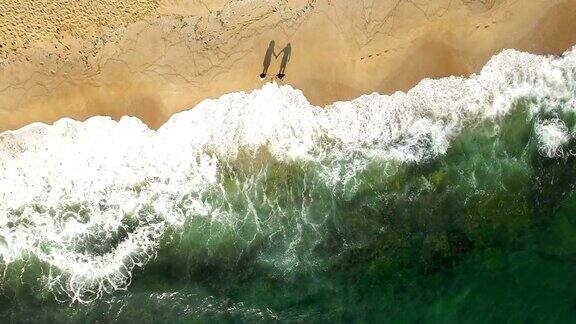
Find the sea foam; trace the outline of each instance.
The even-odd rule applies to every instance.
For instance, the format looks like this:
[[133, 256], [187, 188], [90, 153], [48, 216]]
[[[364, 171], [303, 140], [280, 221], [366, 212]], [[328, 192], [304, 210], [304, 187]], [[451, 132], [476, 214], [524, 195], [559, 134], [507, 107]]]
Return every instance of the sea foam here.
[[[532, 101], [530, 116], [536, 116], [539, 112], [574, 108], [576, 77], [576, 50], [569, 51], [560, 57], [546, 57], [506, 49], [491, 59], [479, 74], [468, 77], [451, 77], [435, 80], [425, 79], [407, 93], [397, 92], [391, 95], [369, 94], [347, 102], [337, 102], [326, 107], [312, 106], [300, 91], [289, 86], [270, 83], [250, 93], [231, 93], [214, 100], [205, 100], [192, 109], [176, 114], [155, 132], [135, 117], [123, 117], [117, 122], [107, 117], [94, 117], [82, 122], [64, 118], [51, 125], [37, 123], [0, 134], [0, 259], [5, 269], [34, 258], [47, 270], [39, 278], [46, 289], [67, 295], [72, 301], [87, 301], [128, 287], [134, 268], [143, 266], [155, 256], [161, 241], [168, 229], [176, 229], [193, 216], [233, 221], [234, 215], [230, 215], [205, 199], [195, 198], [211, 188], [221, 186], [219, 173], [224, 164], [236, 162], [242, 156], [254, 156], [263, 149], [276, 161], [306, 163], [318, 166], [319, 173], [329, 185], [336, 186], [348, 182], [370, 162], [415, 163], [444, 154], [450, 146], [450, 140], [465, 128], [490, 119], [496, 120], [507, 114], [519, 99]], [[559, 120], [540, 122], [536, 125], [542, 153], [550, 157], [557, 155], [574, 134]], [[180, 206], [185, 201], [185, 211]]]

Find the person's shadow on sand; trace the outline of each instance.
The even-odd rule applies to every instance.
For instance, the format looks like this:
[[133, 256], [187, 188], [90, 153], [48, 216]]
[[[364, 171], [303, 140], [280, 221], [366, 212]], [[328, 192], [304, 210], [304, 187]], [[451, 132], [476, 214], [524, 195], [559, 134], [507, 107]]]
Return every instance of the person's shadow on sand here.
[[275, 56], [278, 57], [282, 52], [283, 54], [280, 70], [277, 76], [280, 80], [281, 79], [285, 76], [285, 73], [286, 67], [291, 57], [291, 45], [289, 42], [284, 49]]
[[275, 52], [275, 41], [271, 40], [269, 44], [264, 57], [263, 66], [263, 70], [260, 76], [261, 80], [265, 78], [268, 72], [269, 67], [271, 63], [272, 55], [277, 59], [282, 53], [283, 55], [279, 72], [276, 76], [280, 79], [284, 78], [287, 65], [290, 60], [291, 56], [291, 44], [289, 43], [278, 53]]
[[263, 63], [263, 71], [260, 75], [261, 79], [265, 78], [269, 67], [271, 63], [271, 58], [273, 54], [276, 58], [278, 56], [275, 52], [275, 41], [271, 40], [267, 49], [265, 55]]

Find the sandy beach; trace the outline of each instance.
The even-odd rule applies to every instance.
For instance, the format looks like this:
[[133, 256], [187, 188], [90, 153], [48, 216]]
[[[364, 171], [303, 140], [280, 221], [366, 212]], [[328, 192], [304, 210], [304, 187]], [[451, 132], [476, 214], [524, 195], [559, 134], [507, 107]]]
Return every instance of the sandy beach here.
[[351, 99], [370, 92], [388, 93], [409, 89], [423, 79], [477, 73], [490, 57], [503, 49], [512, 48], [539, 54], [561, 54], [576, 43], [576, 0], [543, 0], [521, 1], [504, 0], [364, 1], [334, 0], [261, 1], [137, 0], [109, 1], [24, 1], [0, 0], [0, 131], [14, 129], [36, 121], [51, 123], [65, 116], [81, 120], [96, 115], [109, 115], [116, 119], [124, 115], [137, 116], [153, 128], [160, 127], [173, 113], [190, 108], [202, 100], [235, 91], [250, 91], [275, 78], [281, 59], [273, 59], [267, 77], [260, 81], [263, 57], [270, 40], [275, 40], [277, 53], [290, 42], [292, 54], [284, 80], [276, 80], [302, 90], [314, 105], [327, 105], [335, 101]]
[[0, 323], [527, 323], [573, 323], [576, 316], [576, 271], [576, 0], [0, 0]]

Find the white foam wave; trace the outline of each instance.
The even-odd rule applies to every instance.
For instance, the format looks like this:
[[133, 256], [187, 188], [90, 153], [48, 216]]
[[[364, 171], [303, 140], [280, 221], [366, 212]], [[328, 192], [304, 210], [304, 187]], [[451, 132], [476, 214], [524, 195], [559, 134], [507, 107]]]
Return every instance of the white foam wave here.
[[540, 152], [546, 156], [551, 158], [562, 155], [562, 147], [569, 142], [572, 136], [562, 121], [558, 119], [548, 121], [544, 121], [536, 124], [536, 132], [538, 136]]
[[[576, 73], [576, 51], [570, 51], [561, 57], [545, 57], [507, 50], [492, 58], [478, 75], [423, 81], [407, 93], [398, 92], [391, 95], [369, 94], [348, 102], [338, 102], [323, 108], [311, 105], [301, 91], [272, 83], [250, 93], [233, 93], [214, 100], [205, 100], [193, 109], [175, 115], [157, 131], [150, 130], [138, 119], [126, 116], [117, 122], [105, 117], [95, 117], [83, 122], [63, 119], [50, 126], [38, 123], [0, 134], [0, 257], [5, 266], [32, 255], [55, 270], [43, 275], [47, 287], [67, 293], [71, 298], [83, 301], [128, 286], [134, 267], [143, 265], [154, 256], [161, 238], [167, 228], [181, 225], [187, 217], [217, 217], [205, 201], [185, 198], [217, 184], [220, 165], [224, 160], [233, 161], [242, 152], [254, 152], [264, 147], [277, 159], [283, 161], [306, 161], [320, 165], [327, 182], [337, 184], [348, 180], [368, 162], [375, 159], [411, 163], [445, 153], [452, 138], [468, 125], [487, 118], [497, 118], [507, 113], [517, 98], [530, 98], [538, 103], [534, 109], [555, 109], [563, 99], [575, 97]], [[566, 141], [567, 131], [558, 123], [538, 126], [544, 152], [552, 154]], [[176, 204], [184, 199], [188, 205], [185, 213]], [[101, 246], [101, 251], [91, 251], [94, 244]], [[342, 165], [331, 161], [350, 161]]]

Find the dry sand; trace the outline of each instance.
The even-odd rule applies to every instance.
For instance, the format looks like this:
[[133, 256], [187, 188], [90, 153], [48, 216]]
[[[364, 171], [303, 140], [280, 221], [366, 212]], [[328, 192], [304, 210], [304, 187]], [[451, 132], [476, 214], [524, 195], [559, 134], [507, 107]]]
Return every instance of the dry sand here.
[[[261, 72], [264, 53], [270, 40], [275, 39], [277, 52], [290, 41], [293, 55], [284, 82], [302, 90], [313, 104], [324, 105], [339, 100], [348, 100], [369, 92], [389, 93], [410, 88], [423, 78], [470, 74], [478, 71], [492, 55], [507, 47], [543, 54], [559, 54], [576, 44], [576, 0], [267, 0], [238, 1], [210, 0], [0, 0], [0, 130], [14, 129], [35, 121], [52, 122], [64, 116], [82, 119], [95, 115], [109, 115], [115, 118], [125, 115], [137, 116], [153, 127], [161, 125], [172, 113], [190, 108], [204, 98], [217, 97], [228, 92], [258, 88], [263, 84], [257, 75]], [[280, 60], [274, 60], [270, 69], [271, 76], [276, 73]]]

